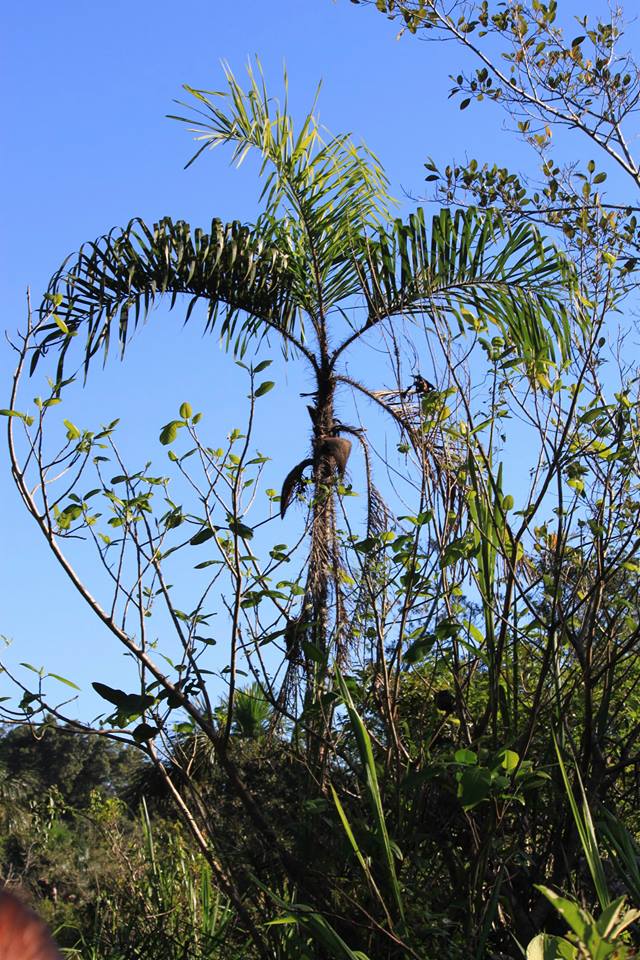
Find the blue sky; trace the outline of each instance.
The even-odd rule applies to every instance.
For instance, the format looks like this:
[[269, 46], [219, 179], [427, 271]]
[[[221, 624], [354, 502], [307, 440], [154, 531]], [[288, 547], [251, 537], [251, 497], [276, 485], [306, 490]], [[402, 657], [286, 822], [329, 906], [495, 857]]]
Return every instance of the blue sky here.
[[[345, 0], [248, 0], [241, 6], [218, 2], [140, 3], [67, 0], [54, 5], [38, 1], [30, 5], [5, 4], [0, 17], [3, 126], [1, 263], [2, 327], [11, 333], [25, 321], [25, 288], [31, 287], [35, 304], [54, 270], [79, 244], [136, 215], [152, 222], [165, 214], [205, 226], [213, 216], [250, 221], [256, 217], [259, 191], [255, 163], [233, 171], [223, 150], [207, 154], [189, 170], [182, 170], [193, 149], [185, 126], [164, 118], [181, 96], [181, 84], [218, 90], [223, 84], [221, 59], [240, 77], [249, 58], [260, 56], [270, 91], [278, 93], [286, 62], [293, 113], [302, 114], [322, 79], [319, 114], [331, 132], [351, 131], [381, 158], [390, 177], [394, 194], [409, 208], [404, 194], [420, 195], [424, 189], [424, 162], [430, 154], [441, 165], [456, 156], [518, 164], [520, 155], [498, 109], [470, 109], [461, 115], [457, 103], [448, 99], [448, 73], [459, 65], [459, 51], [445, 43], [422, 43], [408, 35], [396, 40], [397, 24]], [[203, 340], [195, 324], [183, 331], [179, 315], [159, 310], [136, 338], [123, 365], [113, 356], [103, 373], [97, 366], [85, 391], [75, 387], [67, 417], [88, 427], [122, 416], [128, 452], [167, 456], [157, 445], [157, 432], [185, 399], [205, 412], [220, 436], [241, 422], [246, 388], [230, 358], [221, 352], [214, 337]], [[78, 599], [21, 505], [10, 480], [4, 448], [0, 453], [0, 530], [4, 547], [0, 560], [0, 633], [13, 640], [4, 657], [10, 665], [25, 660], [71, 678], [85, 690], [96, 679], [118, 686], [122, 680], [122, 655]], [[263, 402], [260, 440], [274, 460], [274, 478], [281, 476], [306, 450], [292, 439], [308, 428], [306, 413], [298, 394], [309, 384], [279, 361], [274, 364], [278, 386]], [[1, 407], [14, 357], [4, 342], [0, 348]], [[82, 716], [99, 709], [91, 691], [79, 701]], [[286, 430], [269, 429], [276, 417]], [[27, 397], [39, 391], [28, 383]]]

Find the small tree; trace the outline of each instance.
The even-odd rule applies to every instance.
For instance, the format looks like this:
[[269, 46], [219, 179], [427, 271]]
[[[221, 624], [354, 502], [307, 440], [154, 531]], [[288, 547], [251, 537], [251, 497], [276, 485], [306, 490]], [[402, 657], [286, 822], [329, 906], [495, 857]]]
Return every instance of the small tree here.
[[[577, 294], [574, 268], [528, 224], [511, 229], [492, 211], [440, 212], [428, 227], [422, 211], [392, 222], [386, 180], [375, 158], [343, 136], [322, 140], [312, 112], [296, 132], [288, 113], [268, 98], [260, 77], [253, 75], [246, 93], [228, 73], [228, 93], [216, 97], [187, 88], [197, 101], [201, 149], [229, 143], [238, 162], [251, 149], [264, 158], [264, 208], [253, 227], [213, 222], [209, 233], [166, 219], [150, 229], [138, 219], [86, 246], [54, 276], [41, 309], [22, 337], [8, 418], [10, 458], [21, 497], [74, 586], [137, 664], [135, 691], [93, 685], [112, 708], [103, 725], [112, 736], [134, 742], [152, 760], [260, 956], [272, 955], [262, 919], [276, 903], [321, 952], [353, 957], [348, 939], [377, 956], [416, 955], [435, 933], [408, 921], [387, 820], [417, 849], [417, 796], [407, 803], [406, 786], [425, 761], [424, 742], [403, 713], [412, 682], [429, 695], [440, 682], [449, 690], [436, 704], [456, 721], [459, 808], [469, 822], [478, 860], [462, 915], [472, 938], [486, 927], [486, 883], [503, 884], [479, 827], [488, 802], [510, 805], [511, 777], [534, 776], [526, 758], [548, 700], [562, 695], [557, 592], [533, 554], [551, 544], [539, 518], [553, 489], [561, 500], [556, 542], [564, 543], [566, 511], [583, 521], [584, 469], [593, 469], [594, 484], [624, 483], [622, 461], [603, 459], [591, 432], [615, 415], [596, 398], [580, 399], [601, 326]], [[130, 330], [163, 295], [188, 295], [187, 320], [198, 298], [208, 303], [208, 323], [236, 353], [250, 386], [246, 428], [231, 431], [224, 445], [202, 435], [201, 416], [186, 401], [160, 434], [180, 487], [179, 495], [146, 464], [128, 468], [118, 451], [115, 422], [95, 432], [65, 420], [59, 439], [44, 430], [64, 395], [68, 362], [81, 337], [85, 373], [115, 333], [125, 350]], [[252, 450], [255, 406], [273, 384], [259, 378], [270, 362], [246, 363], [246, 353], [269, 333], [279, 339], [288, 357], [306, 365], [314, 377], [310, 457], [288, 473], [280, 500], [281, 512], [311, 470], [307, 550], [298, 577], [281, 577], [295, 551], [275, 543], [264, 562], [254, 551], [262, 521], [249, 523], [265, 456]], [[233, 734], [250, 692], [238, 693], [239, 663], [249, 668], [271, 710], [270, 724], [306, 771], [301, 806], [288, 822], [265, 804]], [[361, 430], [335, 421], [335, 393], [347, 387], [383, 413], [394, 430], [413, 498], [408, 514], [396, 521], [372, 483], [368, 444]], [[510, 411], [517, 411], [540, 444], [530, 485], [516, 511], [499, 463]], [[395, 388], [382, 391], [348, 376], [345, 359], [376, 328], [386, 336]], [[204, 738], [242, 826], [223, 836], [192, 758]], [[228, 614], [225, 710], [215, 707], [206, 665], [214, 596], [218, 592]], [[174, 555], [206, 544], [214, 554], [197, 565], [208, 577], [196, 602], [183, 611], [168, 573]], [[343, 502], [350, 437], [361, 446], [366, 464], [367, 530], [356, 535]], [[50, 351], [59, 359], [49, 396], [37, 400], [35, 412], [22, 412], [18, 392], [24, 365], [33, 370]], [[70, 560], [78, 536], [95, 547], [111, 596], [99, 600]], [[418, 374], [408, 386], [399, 332], [408, 322], [418, 348], [433, 355], [435, 385]], [[83, 731], [87, 729], [50, 701], [40, 679], [36, 687], [23, 683], [19, 712], [29, 721], [45, 709]], [[338, 827], [323, 849], [302, 820], [312, 809]], [[172, 628], [176, 649], [159, 662], [150, 623]], [[252, 865], [278, 864], [269, 892]], [[421, 859], [404, 870], [429, 871]], [[489, 384], [479, 397], [475, 383]]]

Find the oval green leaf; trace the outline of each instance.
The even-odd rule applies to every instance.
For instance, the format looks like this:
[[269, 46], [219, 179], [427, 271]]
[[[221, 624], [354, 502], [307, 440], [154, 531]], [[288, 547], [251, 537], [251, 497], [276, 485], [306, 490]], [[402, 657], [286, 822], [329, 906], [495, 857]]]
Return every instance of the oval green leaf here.
[[259, 385], [255, 391], [255, 397], [260, 397], [264, 395], [270, 391], [276, 384], [272, 381], [265, 381]]

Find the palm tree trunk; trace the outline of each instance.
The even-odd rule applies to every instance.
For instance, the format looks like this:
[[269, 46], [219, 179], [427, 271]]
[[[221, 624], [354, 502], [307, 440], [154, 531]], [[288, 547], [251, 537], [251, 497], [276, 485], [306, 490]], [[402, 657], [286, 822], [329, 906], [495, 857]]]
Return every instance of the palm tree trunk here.
[[[305, 708], [316, 707], [318, 717], [312, 721], [313, 729], [309, 729], [308, 748], [312, 773], [322, 784], [326, 750], [324, 746], [330, 723], [330, 717], [324, 715], [320, 698], [325, 690], [332, 654], [332, 638], [339, 632], [342, 607], [338, 577], [338, 549], [336, 527], [335, 492], [335, 462], [322, 451], [327, 439], [334, 435], [334, 403], [335, 381], [327, 364], [318, 373], [313, 437], [314, 466], [313, 471], [313, 497], [310, 553], [304, 605], [304, 620], [311, 625], [307, 635], [313, 644], [315, 657], [305, 657], [306, 686]], [[332, 612], [332, 593], [336, 599]]]
[[335, 541], [335, 511], [332, 487], [333, 471], [332, 463], [320, 454], [324, 439], [332, 434], [334, 422], [334, 399], [335, 383], [329, 373], [322, 369], [318, 375], [313, 437], [314, 466], [313, 477], [313, 495], [311, 540], [305, 602], [308, 612], [308, 617], [313, 626], [310, 632], [314, 644], [326, 659], [328, 658], [330, 638], [329, 574]]

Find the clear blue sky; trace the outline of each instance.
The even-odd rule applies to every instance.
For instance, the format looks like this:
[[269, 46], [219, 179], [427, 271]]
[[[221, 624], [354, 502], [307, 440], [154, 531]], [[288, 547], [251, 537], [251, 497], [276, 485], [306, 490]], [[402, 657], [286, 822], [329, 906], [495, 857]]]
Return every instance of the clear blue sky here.
[[[221, 60], [226, 59], [239, 77], [248, 58], [259, 54], [271, 92], [277, 93], [286, 61], [293, 109], [299, 114], [310, 102], [320, 79], [323, 83], [319, 109], [322, 121], [333, 132], [351, 131], [377, 153], [389, 173], [396, 197], [424, 192], [424, 161], [430, 154], [441, 164], [456, 156], [518, 163], [514, 140], [502, 130], [503, 116], [497, 109], [469, 109], [464, 115], [448, 97], [448, 73], [459, 64], [459, 51], [447, 44], [422, 43], [408, 35], [396, 40], [398, 25], [347, 0], [247, 0], [242, 4], [188, 0], [182, 3], [67, 0], [52, 4], [38, 0], [30, 4], [5, 4], [0, 15], [3, 146], [1, 163], [2, 219], [1, 276], [2, 328], [12, 332], [25, 321], [25, 290], [30, 284], [36, 304], [52, 272], [79, 244], [136, 215], [152, 222], [165, 214], [205, 226], [211, 218], [253, 220], [259, 193], [254, 164], [235, 172], [223, 150], [208, 154], [186, 172], [182, 168], [193, 149], [187, 129], [164, 116], [173, 111], [183, 83], [213, 89], [222, 87]], [[195, 326], [183, 331], [179, 318], [158, 310], [137, 337], [123, 365], [113, 356], [104, 374], [97, 368], [86, 391], [77, 391], [67, 416], [89, 427], [122, 415], [132, 451], [152, 439], [148, 456], [165, 456], [155, 442], [159, 427], [173, 416], [184, 398], [205, 411], [220, 435], [241, 422], [245, 384], [239, 388], [233, 362], [219, 350], [215, 338], [203, 340]], [[77, 597], [51, 557], [32, 520], [23, 511], [8, 475], [6, 452], [0, 451], [1, 532], [3, 547], [0, 558], [0, 632], [14, 641], [4, 657], [11, 664], [23, 659], [72, 678], [86, 690], [96, 678], [117, 686], [122, 682], [122, 656]], [[304, 442], [291, 451], [291, 437], [307, 426], [304, 404], [297, 395], [306, 385], [279, 364], [278, 387], [265, 401], [262, 441], [274, 459], [274, 483], [304, 451]], [[0, 349], [1, 408], [5, 405], [13, 356], [4, 343]], [[87, 716], [99, 706], [91, 691], [81, 701], [80, 712]], [[274, 436], [267, 427], [274, 417], [286, 418], [287, 430]]]

